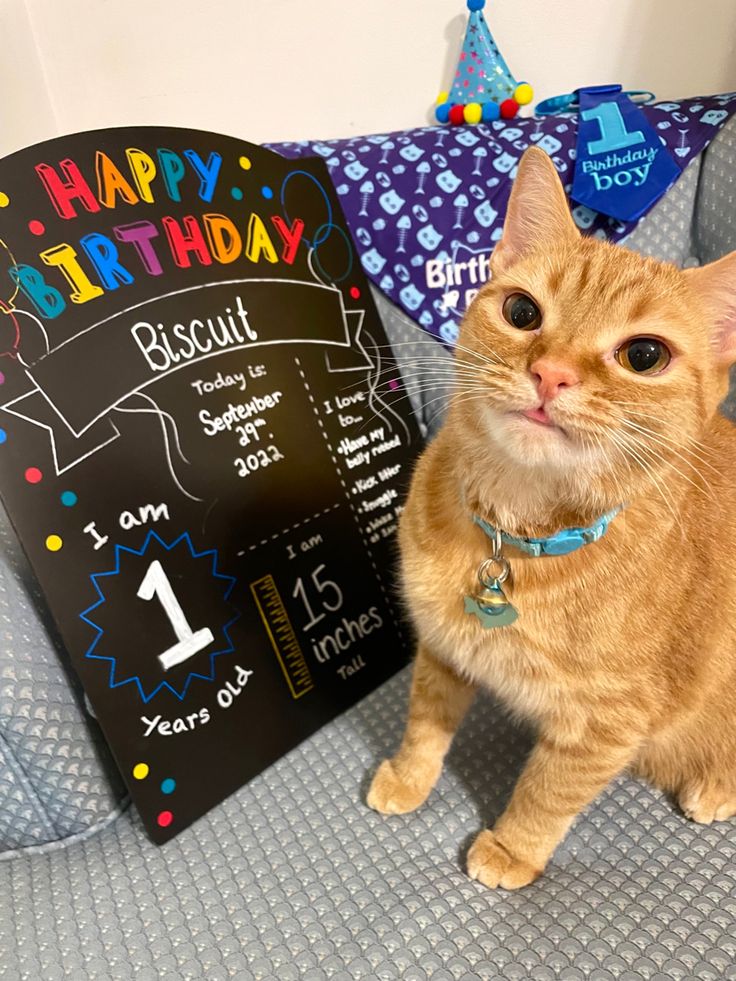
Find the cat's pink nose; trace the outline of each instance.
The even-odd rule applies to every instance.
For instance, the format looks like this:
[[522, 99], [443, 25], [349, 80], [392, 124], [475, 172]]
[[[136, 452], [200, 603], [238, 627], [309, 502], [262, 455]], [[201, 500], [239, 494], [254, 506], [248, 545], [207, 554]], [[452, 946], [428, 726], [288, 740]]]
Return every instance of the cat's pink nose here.
[[571, 366], [551, 359], [541, 358], [532, 364], [530, 370], [534, 379], [540, 398], [544, 401], [550, 401], [559, 395], [562, 390], [574, 386], [580, 382], [580, 378]]

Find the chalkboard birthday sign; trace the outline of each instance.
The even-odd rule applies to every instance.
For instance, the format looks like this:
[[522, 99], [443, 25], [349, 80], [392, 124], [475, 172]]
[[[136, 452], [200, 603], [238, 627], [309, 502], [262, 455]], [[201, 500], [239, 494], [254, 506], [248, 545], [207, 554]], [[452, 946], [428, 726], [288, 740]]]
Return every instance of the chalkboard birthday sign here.
[[314, 160], [291, 161], [240, 140], [187, 129], [139, 128], [92, 132], [50, 141], [0, 160], [0, 493], [44, 591], [49, 607], [149, 834], [158, 843], [169, 838], [406, 663], [407, 648], [394, 591], [395, 531], [412, 463], [421, 443], [324, 163]]

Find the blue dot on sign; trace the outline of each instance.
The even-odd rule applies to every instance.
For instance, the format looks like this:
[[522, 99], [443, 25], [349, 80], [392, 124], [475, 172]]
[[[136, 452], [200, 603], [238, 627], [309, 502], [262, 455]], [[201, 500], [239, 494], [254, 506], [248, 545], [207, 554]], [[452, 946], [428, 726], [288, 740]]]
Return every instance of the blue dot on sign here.
[[78, 499], [76, 494], [72, 491], [64, 491], [61, 495], [61, 501], [63, 505], [67, 507], [71, 507], [76, 504]]
[[262, 196], [266, 199], [271, 199], [273, 196], [273, 191], [269, 186], [264, 186], [261, 190]]
[[233, 199], [239, 201], [243, 199], [243, 192], [241, 188], [237, 187], [233, 187], [230, 192]]
[[7, 435], [5, 431], [6, 430], [0, 429], [0, 445], [6, 442], [7, 436]]
[[161, 786], [161, 791], [165, 794], [170, 794], [175, 790], [176, 786], [176, 781], [172, 778], [167, 778], [162, 781]]

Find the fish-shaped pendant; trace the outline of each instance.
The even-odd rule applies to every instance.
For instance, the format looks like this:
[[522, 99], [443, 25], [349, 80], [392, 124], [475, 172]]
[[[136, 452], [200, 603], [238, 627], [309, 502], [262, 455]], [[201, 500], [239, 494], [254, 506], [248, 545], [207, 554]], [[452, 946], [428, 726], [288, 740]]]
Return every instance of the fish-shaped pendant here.
[[486, 585], [478, 595], [473, 597], [466, 594], [464, 601], [464, 608], [466, 613], [477, 616], [483, 628], [501, 627], [513, 624], [518, 618], [518, 612], [506, 597], [500, 584], [496, 581], [493, 585]]

